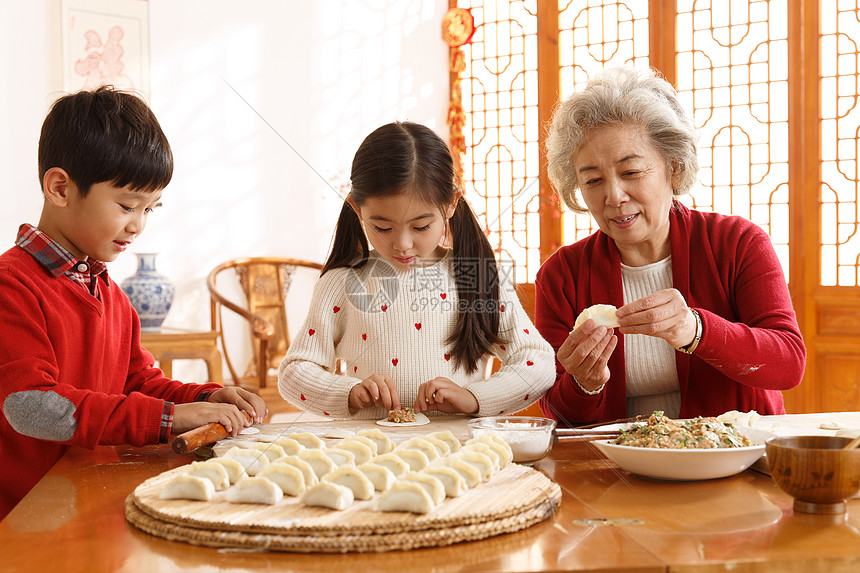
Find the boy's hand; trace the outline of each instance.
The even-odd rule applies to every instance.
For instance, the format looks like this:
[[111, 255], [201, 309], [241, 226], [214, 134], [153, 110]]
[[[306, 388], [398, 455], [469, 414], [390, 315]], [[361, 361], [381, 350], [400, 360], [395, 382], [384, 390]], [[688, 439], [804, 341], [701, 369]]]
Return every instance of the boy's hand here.
[[209, 423], [216, 422], [222, 424], [230, 435], [236, 437], [241, 430], [249, 424], [240, 410], [234, 404], [219, 404], [208, 402], [191, 402], [193, 403], [175, 404], [174, 409], [174, 417], [171, 432], [175, 434], [179, 434], [199, 427]]
[[262, 423], [268, 412], [264, 400], [256, 394], [242, 388], [231, 386], [219, 389], [210, 394], [207, 400], [209, 402], [231, 404], [248, 413], [252, 420], [252, 423]]
[[349, 407], [353, 409], [360, 409], [379, 406], [387, 410], [397, 409], [401, 408], [399, 393], [393, 380], [390, 376], [383, 374], [373, 374], [351, 389], [349, 393], [348, 402]]
[[419, 386], [418, 393], [414, 407], [415, 412], [424, 412], [432, 410], [449, 413], [460, 413], [471, 414], [477, 412], [479, 407], [478, 401], [470, 391], [456, 384], [448, 378], [438, 377]]

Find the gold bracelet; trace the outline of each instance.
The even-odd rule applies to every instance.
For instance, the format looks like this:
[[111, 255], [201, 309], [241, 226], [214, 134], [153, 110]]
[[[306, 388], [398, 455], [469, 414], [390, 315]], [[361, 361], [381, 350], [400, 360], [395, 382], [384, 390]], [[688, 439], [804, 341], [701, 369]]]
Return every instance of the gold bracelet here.
[[678, 347], [677, 350], [688, 355], [693, 354], [701, 340], [703, 332], [703, 324], [699, 312], [694, 309], [690, 308], [696, 320], [696, 329], [694, 338], [692, 342], [686, 346]]

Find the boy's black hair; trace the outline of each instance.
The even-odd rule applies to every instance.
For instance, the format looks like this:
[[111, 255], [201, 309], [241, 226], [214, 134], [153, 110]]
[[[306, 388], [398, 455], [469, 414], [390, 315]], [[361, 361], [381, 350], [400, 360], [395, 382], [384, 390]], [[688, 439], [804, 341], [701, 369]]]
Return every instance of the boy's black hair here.
[[141, 98], [131, 93], [118, 90], [111, 86], [103, 86], [91, 91], [82, 91], [60, 97], [52, 106], [42, 126], [38, 150], [39, 180], [41, 185], [48, 170], [55, 167], [64, 169], [78, 188], [81, 196], [86, 196], [93, 184], [106, 182], [140, 191], [150, 192], [165, 188], [172, 178], [173, 158], [170, 146], [154, 114]]

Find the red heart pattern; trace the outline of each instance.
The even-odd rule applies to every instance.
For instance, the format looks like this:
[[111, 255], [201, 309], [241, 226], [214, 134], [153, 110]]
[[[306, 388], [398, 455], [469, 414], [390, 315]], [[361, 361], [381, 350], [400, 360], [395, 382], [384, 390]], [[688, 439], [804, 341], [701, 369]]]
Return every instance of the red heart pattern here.
[[524, 401], [527, 401], [529, 398], [529, 394], [526, 394], [524, 398]]
[[534, 364], [534, 362], [529, 360], [529, 361], [526, 362], [527, 366], [533, 366]]
[[399, 359], [395, 358], [391, 361], [394, 366], [397, 366], [398, 362], [398, 360]]
[[339, 312], [340, 309], [341, 311], [340, 307], [336, 306], [334, 306], [333, 309], [333, 313], [335, 313]]
[[527, 334], [529, 334], [529, 329], [523, 329], [523, 331]]
[[387, 305], [382, 305], [381, 308], [382, 312], [386, 312], [388, 307]]
[[313, 336], [315, 332], [315, 330], [313, 329], [309, 329], [308, 332], [309, 336]]
[[500, 312], [504, 312], [505, 310], [505, 305], [503, 304], [501, 305], [500, 306]]
[[306, 399], [304, 395], [302, 394], [300, 394], [300, 399], [303, 401], [307, 400]]
[[365, 333], [362, 334], [362, 338], [365, 342], [367, 339], [367, 334]]
[[450, 355], [446, 353], [445, 355], [444, 353], [444, 357], [446, 361], [449, 361], [450, 359]]
[[354, 373], [358, 372], [357, 371], [357, 366], [354, 366]]
[[440, 297], [444, 300], [446, 299], [447, 295], [446, 293], [440, 293]]
[[414, 325], [416, 329], [420, 331], [422, 325], [420, 324], [422, 323], [415, 323]]
[[500, 345], [500, 349], [503, 350], [507, 349], [506, 348], [505, 345], [501, 344], [503, 345]]

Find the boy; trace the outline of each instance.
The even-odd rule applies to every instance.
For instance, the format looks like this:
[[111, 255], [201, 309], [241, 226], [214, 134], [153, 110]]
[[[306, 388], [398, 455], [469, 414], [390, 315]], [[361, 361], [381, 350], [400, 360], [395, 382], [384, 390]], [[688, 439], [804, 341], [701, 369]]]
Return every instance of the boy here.
[[245, 390], [213, 384], [186, 384], [166, 378], [140, 343], [140, 320], [117, 283], [108, 277], [105, 265], [124, 251], [143, 230], [149, 213], [160, 204], [161, 193], [172, 177], [173, 159], [169, 144], [150, 108], [134, 95], [105, 87], [58, 98], [43, 123], [38, 151], [39, 173], [44, 199], [39, 226], [21, 225], [15, 246], [0, 256], [0, 509], [1, 520], [71, 446], [87, 447], [126, 443], [136, 446], [167, 441], [170, 433], [180, 433], [210, 422], [221, 422], [234, 437], [247, 424], [241, 409], [259, 423], [267, 411], [263, 399]]

